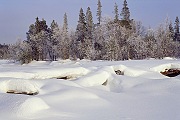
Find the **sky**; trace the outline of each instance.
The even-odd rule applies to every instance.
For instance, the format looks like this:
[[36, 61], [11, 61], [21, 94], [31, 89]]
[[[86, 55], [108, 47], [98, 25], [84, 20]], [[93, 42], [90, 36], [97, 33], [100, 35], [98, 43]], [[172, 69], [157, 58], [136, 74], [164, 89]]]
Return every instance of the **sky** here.
[[[15, 43], [19, 39], [26, 40], [26, 33], [28, 30], [30, 25], [34, 23], [36, 17], [43, 18], [46, 20], [48, 25], [54, 20], [62, 26], [63, 22], [63, 16], [66, 11], [68, 18], [69, 29], [75, 29], [77, 24], [80, 8], [83, 8], [84, 12], [86, 12], [87, 7], [90, 7], [92, 12], [93, 12], [94, 22], [97, 22], [96, 14], [97, 8], [97, 0], [0, 0], [0, 44], [4, 44], [4, 43], [8, 44]], [[170, 20], [174, 23], [176, 16], [180, 17], [180, 0], [127, 0], [131, 15], [131, 19], [133, 19], [137, 21], [141, 21], [145, 27], [149, 27], [156, 28], [159, 24], [163, 23], [168, 16]], [[114, 4], [116, 2], [119, 8], [119, 13], [121, 12], [122, 6], [124, 0], [101, 0], [102, 6], [102, 16], [108, 16], [113, 17]]]

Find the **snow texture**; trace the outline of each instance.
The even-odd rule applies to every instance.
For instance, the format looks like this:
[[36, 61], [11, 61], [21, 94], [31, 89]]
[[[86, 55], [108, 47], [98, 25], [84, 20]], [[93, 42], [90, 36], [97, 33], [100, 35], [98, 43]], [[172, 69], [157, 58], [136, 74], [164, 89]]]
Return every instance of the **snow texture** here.
[[[152, 59], [135, 61], [136, 60], [122, 61], [99, 61], [79, 60], [75, 61], [65, 60], [61, 60], [53, 62], [41, 61], [34, 61], [29, 64], [22, 65], [4, 60], [0, 61], [0, 114], [2, 120], [58, 120], [126, 120], [180, 120], [179, 110], [180, 112], [180, 98], [179, 94], [180, 90], [180, 76], [170, 78], [161, 74], [160, 72], [166, 69], [175, 68], [180, 69], [180, 62], [178, 59], [166, 58], [165, 59], [159, 60]], [[30, 96], [22, 94], [12, 94], [6, 93], [9, 89], [18, 92], [25, 92], [27, 93], [38, 92], [38, 95]], [[122, 71], [124, 75], [118, 75], [114, 72], [118, 70]], [[66, 80], [56, 78], [62, 78], [66, 77], [70, 78]]]

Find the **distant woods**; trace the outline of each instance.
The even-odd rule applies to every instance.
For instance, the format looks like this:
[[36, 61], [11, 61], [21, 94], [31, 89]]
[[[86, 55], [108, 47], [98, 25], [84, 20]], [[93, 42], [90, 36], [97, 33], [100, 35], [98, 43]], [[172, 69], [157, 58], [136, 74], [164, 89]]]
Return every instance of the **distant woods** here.
[[0, 45], [0, 50], [1, 58], [7, 58], [20, 61], [23, 63], [28, 63], [34, 60], [49, 60], [54, 61], [60, 59], [70, 59], [74, 60], [78, 59], [101, 60], [120, 60], [137, 59], [156, 58], [160, 59], [164, 57], [180, 57], [180, 45], [179, 20], [178, 16], [173, 23], [167, 19], [155, 30], [149, 28], [145, 28], [140, 21], [138, 21], [131, 19], [130, 10], [128, 4], [126, 0], [122, 4], [121, 10], [119, 13], [119, 8], [116, 2], [114, 5], [114, 11], [113, 9], [114, 17], [110, 18], [102, 16], [102, 8], [103, 6], [100, 0], [97, 0], [97, 12], [96, 14], [97, 22], [94, 22], [93, 14], [91, 11], [90, 7], [88, 7], [85, 12], [81, 7], [79, 13], [79, 18], [77, 22], [77, 26], [75, 30], [69, 30], [68, 25], [68, 21], [69, 21], [67, 12], [64, 15], [64, 20], [63, 25], [59, 25], [54, 19], [49, 27], [44, 19], [40, 19], [37, 17], [34, 24], [31, 24], [26, 34], [27, 35], [27, 39], [23, 41], [19, 41], [12, 45], [1, 47]]

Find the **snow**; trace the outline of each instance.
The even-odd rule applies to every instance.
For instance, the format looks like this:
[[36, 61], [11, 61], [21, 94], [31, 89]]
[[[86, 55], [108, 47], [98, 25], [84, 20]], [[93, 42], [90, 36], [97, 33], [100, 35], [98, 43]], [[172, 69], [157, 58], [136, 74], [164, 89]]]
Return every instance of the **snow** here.
[[[179, 110], [180, 112], [180, 98], [179, 94], [180, 90], [180, 76], [170, 78], [159, 73], [169, 68], [180, 68], [180, 63], [179, 59], [167, 58], [161, 60], [151, 59], [146, 60], [112, 61], [99, 61], [79, 60], [75, 61], [67, 60], [60, 60], [52, 62], [44, 61], [34, 61], [29, 64], [22, 65], [4, 60], [0, 61], [0, 111], [1, 119], [10, 120], [32, 120], [30, 119], [39, 120], [50, 120], [48, 119], [57, 120], [94, 120], [98, 119], [105, 120], [180, 120]], [[13, 94], [5, 93], [9, 90], [13, 90], [17, 92], [24, 92], [28, 93], [37, 92], [37, 95]], [[122, 71], [124, 75], [118, 75], [114, 72], [118, 70]], [[67, 77], [70, 79], [65, 80], [56, 78]]]
[[17, 92], [24, 92], [28, 93], [30, 92], [35, 93], [33, 92], [38, 92], [36, 85], [31, 81], [27, 80], [23, 80], [19, 79], [21, 80], [15, 79], [11, 79], [13, 80], [7, 80], [3, 81], [1, 80], [2, 83], [0, 85], [3, 85], [1, 86], [0, 86], [0, 90], [7, 92], [9, 90], [13, 90]]

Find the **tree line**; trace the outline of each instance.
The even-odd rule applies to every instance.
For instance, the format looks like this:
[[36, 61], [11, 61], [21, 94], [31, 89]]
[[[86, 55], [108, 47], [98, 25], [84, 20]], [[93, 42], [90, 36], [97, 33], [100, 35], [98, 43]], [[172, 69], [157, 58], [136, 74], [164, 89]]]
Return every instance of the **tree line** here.
[[41, 20], [37, 17], [34, 24], [31, 24], [26, 34], [27, 36], [27, 40], [19, 41], [14, 44], [9, 46], [9, 50], [8, 54], [9, 58], [20, 61], [23, 63], [28, 63], [34, 60], [49, 60], [54, 61], [58, 59], [70, 59], [74, 60], [79, 59], [102, 60], [120, 60], [137, 59], [156, 58], [160, 59], [164, 57], [180, 57], [180, 46], [179, 19], [180, 18], [176, 17], [174, 26], [168, 18], [155, 30], [149, 28], [145, 28], [140, 21], [136, 21], [130, 18], [130, 12], [127, 1], [124, 0], [120, 14], [119, 13], [118, 5], [115, 2], [114, 9], [114, 18], [106, 17], [102, 17], [102, 5], [100, 0], [98, 0], [97, 5], [97, 11], [96, 15], [98, 23], [93, 23], [93, 16], [90, 7], [88, 7], [85, 13], [82, 7], [79, 12], [79, 18], [76, 30], [72, 31], [69, 31], [68, 26], [68, 18], [66, 12], [64, 15], [64, 20], [62, 28], [54, 19], [49, 27], [44, 19]]

